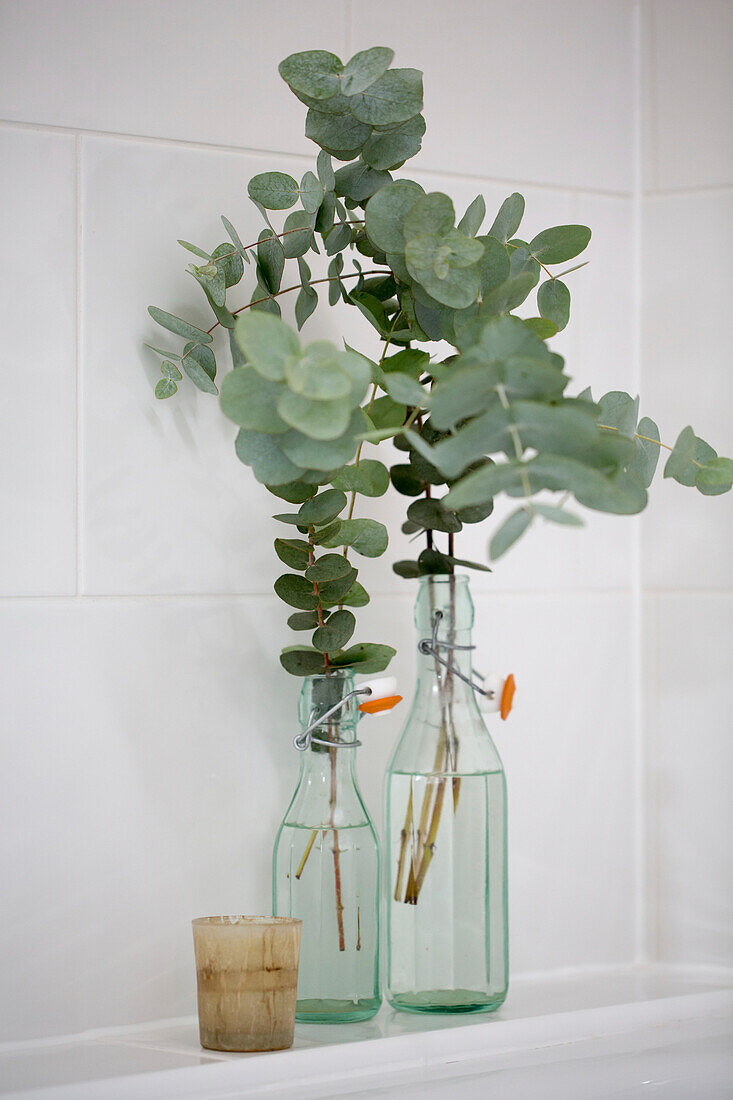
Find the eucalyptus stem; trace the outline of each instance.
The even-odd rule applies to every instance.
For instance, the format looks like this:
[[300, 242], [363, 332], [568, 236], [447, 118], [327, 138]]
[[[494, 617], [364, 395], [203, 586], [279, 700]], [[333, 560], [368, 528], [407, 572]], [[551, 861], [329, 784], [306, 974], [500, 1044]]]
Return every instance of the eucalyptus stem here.
[[[330, 747], [328, 751], [331, 773], [329, 802], [331, 830], [333, 835], [333, 855], [336, 910], [339, 946], [339, 951], [345, 951], [345, 935], [343, 915], [343, 903], [338, 830], [335, 824], [335, 815], [338, 791], [337, 786], [337, 747]], [[296, 874], [297, 880], [301, 877], [316, 838], [318, 830], [313, 830]], [[323, 610], [318, 582], [314, 581], [312, 583], [317, 600], [316, 612], [319, 626], [324, 626]], [[309, 565], [315, 562], [315, 527], [309, 524], [308, 531], [309, 555]], [[330, 677], [331, 668], [328, 655], [324, 653], [325, 676]], [[336, 723], [329, 721], [329, 740], [337, 740], [334, 727]]]
[[[257, 305], [264, 303], [289, 292], [302, 289], [303, 283], [298, 283], [270, 294], [265, 297], [251, 301], [238, 309], [232, 312], [232, 316], [236, 316], [245, 310]], [[360, 277], [375, 275], [383, 275], [387, 273], [383, 268], [364, 272], [352, 272], [330, 277], [326, 277], [310, 281], [309, 286], [341, 280], [345, 278]], [[210, 329], [206, 330], [209, 335], [222, 323], [217, 320]]]
[[[635, 432], [633, 437], [638, 439], [653, 443], [660, 447], [672, 452], [674, 448], [664, 443], [657, 439]], [[596, 425], [600, 428], [611, 431], [619, 431], [618, 427], [615, 427], [603, 424]], [[705, 466], [696, 460], [691, 458], [690, 460], [701, 470]]]

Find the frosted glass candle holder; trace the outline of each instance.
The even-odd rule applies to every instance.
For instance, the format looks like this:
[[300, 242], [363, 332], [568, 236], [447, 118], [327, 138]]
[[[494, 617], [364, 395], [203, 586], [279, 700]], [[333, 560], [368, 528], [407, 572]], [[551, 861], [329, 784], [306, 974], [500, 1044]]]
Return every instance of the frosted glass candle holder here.
[[197, 975], [199, 1028], [201, 1045], [208, 1049], [228, 1051], [263, 1051], [289, 1048], [293, 1043], [302, 921], [296, 919], [277, 917], [213, 916], [192, 920]]

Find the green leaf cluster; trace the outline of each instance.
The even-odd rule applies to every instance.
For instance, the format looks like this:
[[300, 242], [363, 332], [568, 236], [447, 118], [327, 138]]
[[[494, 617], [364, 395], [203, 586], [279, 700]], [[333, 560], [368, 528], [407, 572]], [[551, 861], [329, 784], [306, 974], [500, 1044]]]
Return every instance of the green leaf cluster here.
[[422, 73], [414, 69], [390, 69], [394, 51], [385, 47], [375, 47], [358, 53], [345, 64], [333, 53], [318, 50], [296, 53], [285, 59], [279, 66], [280, 74], [298, 98], [307, 105], [306, 135], [338, 160], [349, 161], [358, 157], [366, 167], [379, 171], [397, 168], [419, 151], [425, 126], [421, 113], [423, 104]]
[[251, 311], [236, 321], [235, 336], [243, 362], [226, 376], [222, 385], [221, 406], [225, 415], [240, 427], [235, 450], [241, 461], [252, 467], [256, 480], [269, 485], [281, 485], [300, 480], [318, 483], [326, 482], [356, 455], [358, 437], [368, 423], [360, 406], [372, 377], [368, 362], [355, 352], [341, 351], [326, 341], [317, 341], [302, 348], [296, 334], [281, 320], [268, 313]]
[[[403, 531], [426, 542], [413, 559], [395, 563], [395, 571], [406, 578], [488, 566], [456, 556], [454, 541], [465, 525], [485, 521], [502, 492], [513, 506], [488, 543], [490, 559], [499, 559], [539, 520], [569, 527], [583, 523], [566, 502], [609, 513], [634, 514], [644, 508], [663, 446], [656, 422], [639, 414], [639, 399], [615, 390], [594, 401], [589, 389], [572, 396], [571, 378], [548, 342], [571, 321], [571, 279], [591, 238], [590, 228], [560, 224], [520, 238], [526, 203], [519, 193], [508, 195], [483, 233], [488, 210], [480, 194], [459, 217], [449, 196], [393, 175], [419, 150], [424, 132], [422, 74], [414, 68], [392, 68], [393, 50], [379, 46], [359, 52], [346, 63], [327, 50], [294, 53], [280, 64], [280, 74], [307, 109], [305, 132], [319, 147], [316, 163], [299, 178], [278, 170], [259, 172], [246, 188], [263, 221], [256, 240], [245, 245], [231, 221], [221, 216], [228, 240], [209, 250], [181, 239], [179, 243], [194, 260], [186, 269], [201, 288], [215, 321], [209, 329], [153, 306], [148, 310], [154, 321], [182, 343], [174, 350], [151, 347], [161, 360], [154, 393], [160, 400], [173, 396], [184, 375], [203, 393], [219, 393], [212, 332], [227, 329], [233, 367], [221, 383], [220, 408], [238, 426], [235, 453], [274, 494], [299, 508], [274, 517], [299, 537], [276, 539], [275, 553], [289, 571], [278, 578], [274, 590], [293, 610], [288, 621], [294, 631], [312, 630], [311, 645], [286, 647], [280, 660], [289, 673], [306, 675], [344, 666], [371, 673], [385, 667], [393, 651], [375, 643], [354, 643], [355, 609], [369, 601], [348, 555], [380, 556], [388, 545], [386, 528], [353, 507], [393, 488], [407, 499]], [[280, 295], [296, 291], [295, 316], [299, 331], [319, 306], [318, 285], [327, 284], [328, 303], [354, 307], [383, 345], [378, 360], [321, 340], [305, 344], [280, 318]], [[728, 492], [733, 482], [733, 464], [686, 426], [670, 451], [663, 475], [709, 496]], [[361, 457], [362, 444], [390, 440], [400, 453], [390, 470], [378, 459]], [[312, 278], [312, 254], [327, 257], [327, 278]], [[452, 348], [442, 359], [421, 346], [444, 341]], [[519, 318], [514, 312], [526, 304], [534, 293], [537, 315]], [[250, 280], [231, 300], [249, 265]]]
[[[327, 552], [335, 548], [351, 548], [363, 556], [374, 557], [383, 553], [387, 545], [387, 532], [383, 525], [369, 519], [340, 518], [347, 507], [347, 495], [341, 488], [330, 488], [321, 492], [298, 482], [283, 488], [270, 487], [271, 491], [295, 503], [308, 491], [297, 512], [277, 515], [276, 519], [297, 528], [301, 538], [276, 538], [274, 545], [277, 556], [291, 571], [276, 578], [274, 589], [279, 598], [296, 611], [288, 618], [288, 625], [295, 631], [312, 630], [311, 646], [287, 646], [280, 656], [285, 670], [295, 675], [325, 674], [329, 668], [352, 668], [362, 673], [383, 671], [395, 653], [391, 647], [375, 643], [363, 643], [346, 648], [355, 631], [356, 619], [349, 607], [361, 607], [369, 601], [369, 596], [357, 579], [359, 570], [352, 566], [345, 553]], [[386, 470], [377, 471], [373, 467], [365, 479], [372, 496], [376, 477], [386, 487]], [[348, 467], [345, 480], [353, 482], [355, 467]]]

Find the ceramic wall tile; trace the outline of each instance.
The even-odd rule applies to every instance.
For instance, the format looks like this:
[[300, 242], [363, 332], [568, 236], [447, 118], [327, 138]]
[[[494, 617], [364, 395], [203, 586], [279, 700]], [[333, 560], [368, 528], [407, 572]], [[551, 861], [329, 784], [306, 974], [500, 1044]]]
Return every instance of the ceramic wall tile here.
[[399, 19], [388, 0], [380, 0], [368, 9], [354, 5], [351, 48], [356, 50], [373, 44], [375, 23], [389, 26], [389, 40], [396, 50], [396, 64], [416, 67], [425, 71], [425, 110], [428, 126], [420, 163], [431, 169], [445, 165], [445, 149], [450, 148], [450, 169], [493, 178], [629, 192], [633, 183], [631, 126], [633, 96], [632, 33], [632, 3], [600, 1], [590, 5], [571, 0], [548, 4], [538, 0], [524, 0], [506, 7], [496, 0], [464, 0], [456, 11], [437, 0], [408, 0], [399, 6]]
[[[730, 454], [730, 411], [733, 406], [733, 383], [729, 363], [727, 320], [729, 312], [728, 257], [733, 249], [733, 190], [714, 194], [654, 197], [644, 202], [643, 307], [643, 405], [658, 422], [663, 441], [673, 445], [681, 428], [689, 425], [722, 454]], [[730, 547], [733, 530], [733, 509], [730, 496], [704, 497], [696, 490], [663, 480], [660, 467], [648, 511], [643, 520], [645, 585], [660, 588], [730, 588], [733, 581]], [[679, 242], [684, 241], [684, 266], [690, 272], [705, 271], [705, 278], [681, 278]]]
[[651, 685], [647, 707], [650, 783], [654, 812], [650, 837], [653, 875], [651, 881], [652, 949], [665, 962], [720, 966], [733, 966], [733, 878], [730, 865], [730, 837], [733, 830], [730, 797], [730, 777], [733, 767], [730, 732], [730, 673], [733, 660], [733, 596], [701, 593], [667, 593], [656, 596], [650, 636], [657, 649], [649, 657]]
[[676, 190], [686, 188], [716, 187], [733, 183], [733, 71], [730, 60], [733, 49], [733, 7], [725, 0], [707, 0], [703, 4], [690, 0], [651, 0], [645, 22], [646, 43], [644, 76], [645, 88], [645, 187], [650, 190]]
[[[271, 514], [283, 510], [280, 501], [266, 492], [236, 458], [233, 446], [236, 428], [222, 416], [216, 397], [199, 394], [186, 379], [175, 398], [157, 403], [152, 393], [159, 360], [141, 345], [144, 340], [165, 348], [179, 344], [149, 319], [145, 308], [152, 303], [208, 326], [212, 320], [198, 287], [185, 272], [186, 253], [174, 243], [184, 235], [209, 246], [225, 237], [218, 214], [227, 213], [247, 241], [256, 239], [262, 222], [246, 196], [246, 181], [263, 166], [261, 157], [99, 139], [85, 140], [85, 257], [84, 312], [87, 333], [84, 366], [86, 444], [84, 554], [84, 590], [92, 593], [244, 591], [269, 592], [280, 569], [272, 554], [271, 539], [279, 532]], [[322, 335], [341, 341], [339, 323], [333, 318], [317, 330], [303, 330], [303, 342]], [[250, 298], [255, 278], [247, 268], [245, 293], [237, 287], [236, 301], [243, 304]], [[216, 344], [224, 374], [230, 352], [220, 336]], [[284, 157], [279, 164], [286, 170], [296, 166]]]
[[480, 671], [514, 672], [517, 683], [516, 706], [505, 723], [495, 717], [488, 724], [504, 761], [509, 789], [510, 897], [511, 961], [515, 972], [620, 962], [633, 957], [634, 882], [633, 849], [635, 828], [633, 763], [635, 674], [632, 657], [633, 620], [629, 598], [601, 594], [584, 596], [571, 595], [477, 598], [476, 666]]
[[10, 2], [2, 4], [4, 32], [0, 46], [0, 118], [239, 147], [306, 152], [311, 145], [303, 136], [305, 107], [296, 100], [278, 74], [277, 65], [289, 53], [314, 47], [343, 53], [346, 8], [324, 0], [310, 0], [307, 6], [287, 0], [267, 9], [251, 1], [219, 0], [205, 7], [190, 0], [151, 4], [141, 0], [126, 0], [124, 5], [94, 0], [36, 0], [22, 3]]
[[0, 487], [0, 559], [2, 563], [0, 592], [5, 595], [31, 595], [75, 592], [76, 580], [76, 178], [74, 138], [0, 127], [0, 158], [5, 166], [0, 183], [0, 232], [12, 277], [1, 303], [5, 388], [0, 410], [0, 465], [4, 473]]
[[297, 682], [283, 675], [273, 657], [285, 641], [284, 621], [266, 613], [271, 598], [249, 601], [202, 600], [13, 602], [0, 610], [5, 673], [14, 690], [4, 704], [4, 754], [11, 764], [2, 770], [3, 926], [15, 929], [3, 952], [2, 1040], [18, 1040], [195, 1012], [190, 918], [204, 914], [269, 911], [271, 839], [290, 792]]

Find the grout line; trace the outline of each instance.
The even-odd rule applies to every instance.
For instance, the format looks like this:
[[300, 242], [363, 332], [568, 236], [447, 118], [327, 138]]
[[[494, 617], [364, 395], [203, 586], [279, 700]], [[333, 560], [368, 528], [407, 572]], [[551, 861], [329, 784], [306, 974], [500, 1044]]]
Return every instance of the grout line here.
[[349, 59], [352, 55], [353, 47], [353, 15], [352, 0], [345, 0], [344, 7], [344, 31], [345, 53], [345, 59]]
[[[644, 625], [642, 524], [637, 516], [631, 550], [632, 583], [631, 648], [633, 690], [632, 697], [634, 816], [634, 957], [636, 963], [647, 962], [649, 937], [648, 874], [648, 808], [646, 804], [647, 754], [645, 740], [643, 690], [644, 680], [643, 657], [643, 633]], [[632, 13], [634, 88], [632, 133], [633, 151], [634, 189], [632, 204], [632, 334], [633, 378], [637, 393], [641, 393], [643, 380], [641, 331], [643, 306], [642, 255], [643, 89], [644, 14], [643, 0], [636, 0]]]
[[[649, 140], [652, 188], [643, 194], [653, 194], [659, 183], [659, 115], [657, 95], [656, 36], [656, 24], [653, 0], [642, 0], [643, 5], [641, 17], [641, 37], [642, 47], [647, 46], [646, 52], [642, 53], [639, 77], [640, 81], [644, 76], [644, 61], [647, 61], [647, 76], [649, 92], [645, 99], [649, 112], [648, 123], [645, 132]], [[642, 96], [644, 90], [642, 85]]]
[[[649, 769], [647, 778], [652, 827], [649, 838], [648, 883], [649, 917], [649, 961], [660, 963], [661, 919], [660, 809], [658, 770]], [[661, 618], [659, 596], [653, 595], [650, 599], [650, 634], [652, 642], [652, 663], [650, 679], [654, 718], [650, 728], [650, 759], [658, 759], [659, 743], [657, 716], [661, 682], [659, 632]]]
[[76, 186], [75, 190], [76, 210], [76, 254], [75, 258], [76, 326], [76, 370], [75, 374], [76, 396], [76, 580], [76, 597], [81, 596], [83, 591], [83, 538], [82, 515], [83, 450], [82, 367], [83, 329], [82, 300], [82, 259], [83, 253], [82, 228], [82, 137], [78, 134], [75, 138], [75, 166]]
[[649, 189], [642, 192], [644, 198], [654, 200], [662, 200], [666, 198], [705, 196], [727, 196], [733, 191], [733, 182], [732, 184], [702, 185], [694, 187], [661, 189], [662, 188]]
[[[296, 152], [280, 149], [266, 149], [255, 147], [235, 146], [126, 133], [0, 119], [0, 127], [82, 136], [184, 149], [261, 157], [288, 157], [312, 164], [316, 154]], [[570, 184], [558, 184], [504, 177], [485, 176], [478, 174], [418, 165], [411, 170], [411, 174], [512, 187], [530, 188], [557, 193], [572, 193], [628, 199], [632, 197], [631, 191], [586, 187]]]
[[[210, 600], [222, 601], [259, 599], [274, 600], [278, 599], [273, 592], [252, 590], [231, 592], [159, 593], [135, 593], [97, 594], [86, 592], [80, 595], [34, 595], [0, 596], [0, 606], [21, 604], [61, 606], [68, 604], [75, 606], [82, 604], [140, 602], [180, 602]], [[472, 586], [472, 594], [476, 597], [488, 596], [493, 601], [523, 599], [559, 599], [576, 598], [607, 599], [626, 598], [633, 595], [632, 588], [586, 589], [508, 589], [499, 591]], [[372, 589], [370, 594], [373, 602], [380, 599], [402, 599], [414, 602], [416, 591], [410, 588], [401, 591]]]

